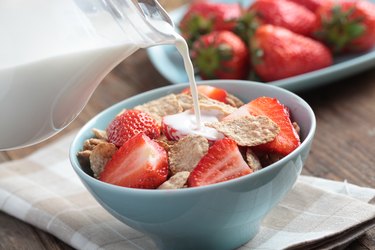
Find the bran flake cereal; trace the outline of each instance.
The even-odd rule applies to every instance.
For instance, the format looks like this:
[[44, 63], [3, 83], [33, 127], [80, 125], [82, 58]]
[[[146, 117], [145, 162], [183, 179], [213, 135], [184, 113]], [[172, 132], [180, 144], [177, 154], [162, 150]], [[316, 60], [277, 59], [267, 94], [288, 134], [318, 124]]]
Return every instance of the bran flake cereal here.
[[238, 145], [243, 146], [255, 146], [269, 142], [275, 139], [280, 130], [280, 128], [272, 120], [265, 116], [252, 116], [244, 116], [229, 120], [214, 123], [206, 124], [206, 126], [214, 128], [228, 137], [234, 140]]
[[246, 150], [246, 160], [249, 166], [253, 171], [254, 172], [260, 170], [262, 167], [261, 163], [259, 159], [255, 153], [248, 147]]
[[226, 102], [230, 105], [234, 107], [238, 108], [244, 105], [244, 101], [243, 103], [240, 99], [233, 95], [229, 93], [227, 93]]
[[184, 110], [177, 99], [175, 94], [171, 94], [149, 102], [142, 105], [137, 105], [139, 106], [134, 107], [134, 109], [143, 111], [149, 114], [160, 124], [163, 116], [169, 115], [181, 112]]
[[114, 144], [105, 142], [106, 143], [101, 143], [94, 147], [89, 157], [90, 164], [91, 170], [92, 170], [95, 177], [98, 177], [103, 170], [107, 162], [111, 159], [113, 154], [117, 151], [117, 147]]
[[179, 140], [178, 142], [171, 146], [170, 150], [168, 153], [169, 158], [170, 170], [173, 174], [183, 171], [192, 171], [197, 164], [203, 156], [207, 153], [209, 146], [208, 141], [205, 137], [197, 135], [188, 135]]
[[185, 185], [190, 174], [190, 172], [188, 171], [182, 171], [177, 173], [172, 176], [165, 182], [158, 187], [158, 189], [177, 189], [186, 187], [186, 185]]

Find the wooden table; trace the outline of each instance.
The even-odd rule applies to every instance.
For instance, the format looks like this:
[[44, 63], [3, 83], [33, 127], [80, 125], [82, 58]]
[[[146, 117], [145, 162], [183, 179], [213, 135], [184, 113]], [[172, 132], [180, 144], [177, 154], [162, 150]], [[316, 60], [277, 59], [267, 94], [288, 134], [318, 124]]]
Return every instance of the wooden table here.
[[[316, 114], [317, 120], [317, 131], [310, 155], [303, 170], [303, 174], [326, 178], [341, 181], [345, 180], [354, 184], [375, 188], [375, 68], [349, 78], [319, 88], [298, 93], [311, 105]], [[76, 120], [58, 135], [40, 144], [24, 149], [0, 152], [0, 162], [22, 158], [42, 147], [46, 146], [68, 132], [79, 128], [87, 121], [100, 111], [126, 98], [145, 91], [169, 84], [155, 69], [149, 60], [145, 51], [141, 50], [132, 55], [112, 71], [103, 81], [97, 89], [86, 107]], [[0, 212], [0, 249], [72, 249], [70, 247], [53, 236], [4, 213]], [[350, 244], [346, 249], [375, 249], [375, 228]], [[167, 9], [171, 9], [181, 4], [182, 1], [160, 1]]]

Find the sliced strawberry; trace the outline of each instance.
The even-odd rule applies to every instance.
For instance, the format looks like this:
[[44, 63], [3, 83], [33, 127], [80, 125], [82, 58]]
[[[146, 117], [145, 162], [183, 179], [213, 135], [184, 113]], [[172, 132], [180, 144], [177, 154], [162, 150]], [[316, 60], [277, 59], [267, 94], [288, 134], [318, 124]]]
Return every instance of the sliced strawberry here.
[[149, 114], [138, 110], [127, 110], [115, 117], [108, 126], [106, 130], [107, 132], [109, 142], [113, 143], [118, 147], [120, 147], [129, 139], [133, 136], [139, 133], [143, 132], [152, 139], [157, 138], [160, 134], [160, 130], [159, 125], [156, 120], [152, 118]]
[[207, 153], [200, 161], [191, 173], [188, 179], [188, 186], [193, 187], [202, 186], [212, 184], [229, 180], [252, 173], [252, 171], [244, 160], [238, 148], [237, 144], [233, 140], [228, 138], [225, 138], [215, 142], [209, 149]]
[[268, 117], [276, 123], [280, 128], [280, 132], [273, 141], [267, 143], [262, 145], [256, 146], [254, 149], [257, 151], [275, 153], [285, 156], [291, 152], [300, 145], [300, 140], [298, 135], [294, 128], [290, 119], [289, 109], [279, 102], [276, 98], [264, 97], [260, 97], [246, 104], [241, 107], [236, 111], [225, 118], [225, 120], [233, 118], [250, 114], [253, 115], [264, 115]]
[[[212, 99], [226, 103], [227, 95], [227, 91], [223, 89], [220, 88], [207, 85], [200, 85], [198, 86], [197, 87], [198, 93], [202, 94]], [[183, 90], [182, 93], [189, 94], [190, 94], [190, 88], [187, 88]]]
[[112, 157], [110, 161], [106, 164], [104, 169], [98, 178], [102, 181], [116, 185], [127, 187], [151, 189], [156, 188], [163, 183], [167, 179], [168, 171], [168, 163], [167, 154], [164, 148], [144, 134], [143, 133], [139, 133], [126, 141], [123, 145]]

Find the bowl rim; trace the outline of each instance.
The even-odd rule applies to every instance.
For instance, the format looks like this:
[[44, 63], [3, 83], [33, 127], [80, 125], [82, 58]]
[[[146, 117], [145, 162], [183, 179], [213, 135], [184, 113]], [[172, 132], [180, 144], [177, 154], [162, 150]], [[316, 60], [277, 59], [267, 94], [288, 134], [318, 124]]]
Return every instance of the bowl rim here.
[[300, 105], [305, 107], [311, 120], [311, 127], [302, 143], [293, 151], [289, 154], [276, 162], [271, 164], [265, 168], [247, 175], [226, 181], [198, 187], [192, 187], [180, 189], [146, 189], [123, 187], [101, 181], [89, 175], [83, 171], [76, 156], [75, 145], [79, 143], [80, 139], [86, 132], [99, 118], [109, 111], [120, 107], [127, 103], [151, 94], [171, 93], [179, 90], [188, 87], [188, 83], [173, 85], [169, 85], [154, 89], [132, 96], [110, 106], [97, 114], [93, 117], [81, 127], [71, 143], [69, 151], [69, 158], [72, 166], [76, 173], [82, 181], [83, 177], [87, 181], [96, 183], [104, 188], [122, 192], [130, 192], [149, 195], [164, 194], [172, 195], [175, 194], [183, 194], [213, 190], [225, 188], [228, 188], [238, 182], [246, 181], [249, 179], [257, 178], [258, 175], [265, 175], [276, 168], [280, 168], [286, 162], [300, 154], [305, 147], [312, 141], [316, 130], [316, 117], [311, 107], [306, 101], [296, 94], [288, 90], [275, 86], [253, 81], [241, 80], [206, 80], [197, 82], [198, 85], [211, 85], [222, 84], [229, 82], [233, 85], [249, 85], [246, 87], [256, 86], [273, 89], [277, 91], [293, 97], [299, 101]]

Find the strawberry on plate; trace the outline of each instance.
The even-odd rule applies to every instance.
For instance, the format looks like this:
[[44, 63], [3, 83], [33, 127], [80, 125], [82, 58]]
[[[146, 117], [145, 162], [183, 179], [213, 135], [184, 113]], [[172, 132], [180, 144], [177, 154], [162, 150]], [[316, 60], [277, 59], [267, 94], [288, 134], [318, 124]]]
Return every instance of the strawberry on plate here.
[[251, 40], [252, 64], [255, 71], [263, 81], [272, 81], [294, 76], [320, 69], [332, 65], [333, 59], [330, 50], [321, 43], [312, 39], [295, 33], [284, 28], [271, 25], [261, 25], [256, 31]]
[[99, 177], [100, 180], [112, 184], [126, 187], [152, 189], [156, 188], [163, 183], [167, 179], [168, 171], [168, 163], [167, 154], [164, 148], [144, 134], [143, 133], [139, 133], [126, 141], [120, 149], [116, 151], [112, 158], [108, 161]]
[[202, 36], [194, 42], [190, 52], [193, 63], [197, 68], [200, 76], [204, 79], [244, 79], [248, 76], [249, 70], [249, 52], [247, 47], [243, 40], [232, 32], [230, 31], [215, 31]]
[[317, 18], [315, 14], [311, 11], [300, 5], [290, 1], [286, 0], [256, 0], [250, 7], [248, 11], [255, 13], [264, 24], [271, 24], [276, 26], [280, 26], [290, 30], [296, 33], [306, 36], [312, 36], [313, 32], [317, 26]]
[[237, 144], [233, 140], [228, 138], [225, 138], [215, 142], [209, 149], [206, 155], [204, 155], [197, 165], [193, 170], [190, 175], [188, 179], [188, 187], [195, 187], [207, 185], [225, 181], [229, 180], [252, 173], [252, 171], [243, 158], [239, 150]]
[[335, 53], [348, 52], [362, 52], [371, 49], [375, 44], [375, 4], [367, 1], [350, 0], [342, 1], [331, 1], [325, 4], [316, 11], [317, 17], [318, 15], [319, 27], [315, 34], [317, 38], [327, 44]]
[[[227, 101], [227, 91], [221, 88], [211, 86], [207, 85], [198, 85], [197, 87], [198, 93], [202, 94], [212, 99], [226, 103]], [[183, 90], [182, 93], [189, 94], [190, 94], [190, 88], [188, 87]]]
[[148, 114], [142, 111], [136, 110], [126, 110], [115, 117], [107, 127], [106, 129], [108, 137], [108, 141], [114, 144], [118, 147], [120, 147], [129, 139], [133, 136], [139, 133], [143, 132], [152, 139], [157, 138], [160, 134], [160, 129], [159, 125], [155, 119], [154, 119]]
[[276, 98], [266, 97], [260, 97], [253, 100], [239, 108], [239, 109], [225, 118], [226, 120], [231, 119], [242, 116], [251, 115], [263, 115], [269, 118], [278, 125], [280, 129], [279, 133], [273, 141], [255, 147], [254, 150], [264, 153], [275, 153], [284, 156], [290, 153], [300, 145], [300, 139], [290, 119], [290, 114], [288, 108], [279, 102]]
[[241, 14], [241, 7], [239, 3], [214, 3], [206, 1], [197, 1], [189, 5], [188, 9], [180, 22], [179, 27], [180, 31], [182, 35], [187, 41], [190, 44], [196, 40], [200, 36], [211, 32], [215, 30], [232, 30], [236, 24], [236, 20]]
[[334, 0], [288, 0], [294, 2], [301, 5], [315, 13], [316, 10], [320, 7], [327, 2], [332, 1], [336, 1]]

